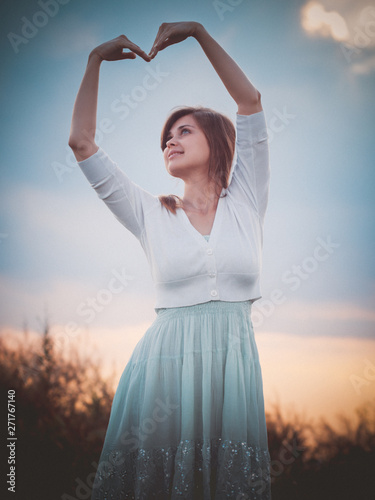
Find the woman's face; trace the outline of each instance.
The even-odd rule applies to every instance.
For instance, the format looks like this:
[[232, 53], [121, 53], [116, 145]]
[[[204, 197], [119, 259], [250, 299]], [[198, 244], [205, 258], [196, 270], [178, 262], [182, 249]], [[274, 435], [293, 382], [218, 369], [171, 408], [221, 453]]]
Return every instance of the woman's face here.
[[192, 115], [186, 115], [177, 120], [173, 125], [167, 137], [166, 147], [164, 150], [164, 159], [167, 171], [173, 176], [185, 179], [197, 172], [203, 172], [208, 173], [210, 150], [207, 140], [203, 132]]

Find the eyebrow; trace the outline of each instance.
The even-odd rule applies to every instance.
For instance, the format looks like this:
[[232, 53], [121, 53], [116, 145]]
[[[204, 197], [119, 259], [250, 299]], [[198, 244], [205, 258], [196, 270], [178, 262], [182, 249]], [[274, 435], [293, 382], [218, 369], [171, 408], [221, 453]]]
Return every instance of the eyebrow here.
[[195, 128], [194, 125], [187, 124], [183, 125], [182, 125], [177, 128], [180, 129], [186, 127], [190, 127]]

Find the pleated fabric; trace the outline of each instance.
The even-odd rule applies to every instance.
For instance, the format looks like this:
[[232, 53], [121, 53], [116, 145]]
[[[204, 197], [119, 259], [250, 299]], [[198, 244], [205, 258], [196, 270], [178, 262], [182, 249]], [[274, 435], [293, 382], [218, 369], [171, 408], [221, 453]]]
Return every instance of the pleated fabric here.
[[270, 461], [268, 452], [261, 369], [251, 321], [251, 301], [233, 302], [212, 301], [197, 305], [156, 310], [158, 316], [137, 345], [122, 375], [113, 401], [109, 423], [92, 493], [92, 500], [157, 499], [175, 499], [204, 500], [235, 499], [270, 500]]

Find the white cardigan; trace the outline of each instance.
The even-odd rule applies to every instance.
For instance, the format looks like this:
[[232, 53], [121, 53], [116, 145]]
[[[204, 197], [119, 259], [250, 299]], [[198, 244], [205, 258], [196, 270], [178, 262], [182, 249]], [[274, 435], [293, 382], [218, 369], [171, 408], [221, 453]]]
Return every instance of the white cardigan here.
[[229, 187], [221, 191], [227, 195], [219, 199], [213, 227], [208, 242], [192, 225], [183, 209], [178, 209], [175, 215], [162, 206], [158, 198], [132, 182], [101, 148], [90, 157], [78, 163], [91, 185], [121, 223], [138, 238], [147, 256], [156, 290], [156, 300], [155, 309], [185, 306], [216, 300], [227, 301], [254, 301], [261, 298], [260, 287], [261, 256], [263, 237], [263, 221], [268, 201], [269, 175], [268, 137], [264, 111], [247, 116], [236, 115], [236, 158]]

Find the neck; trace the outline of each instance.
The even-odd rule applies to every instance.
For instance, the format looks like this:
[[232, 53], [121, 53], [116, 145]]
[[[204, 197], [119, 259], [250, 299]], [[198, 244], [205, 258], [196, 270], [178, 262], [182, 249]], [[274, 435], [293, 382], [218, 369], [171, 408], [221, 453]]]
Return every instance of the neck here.
[[216, 190], [215, 192], [216, 185], [213, 183], [204, 182], [206, 183], [194, 182], [196, 183], [185, 183], [184, 194], [182, 199], [185, 208], [193, 212], [206, 213], [216, 209], [218, 201], [218, 196]]

